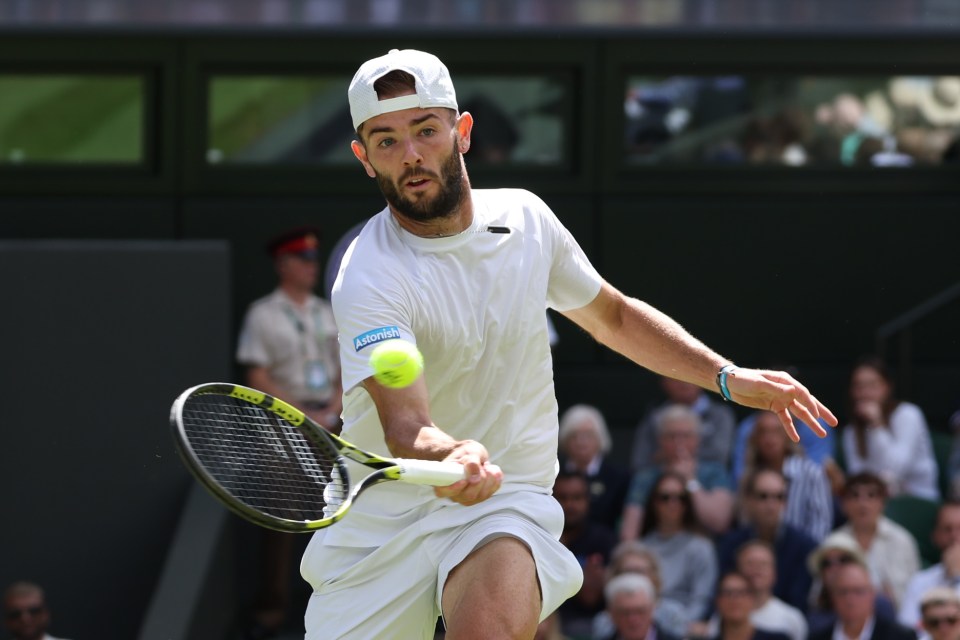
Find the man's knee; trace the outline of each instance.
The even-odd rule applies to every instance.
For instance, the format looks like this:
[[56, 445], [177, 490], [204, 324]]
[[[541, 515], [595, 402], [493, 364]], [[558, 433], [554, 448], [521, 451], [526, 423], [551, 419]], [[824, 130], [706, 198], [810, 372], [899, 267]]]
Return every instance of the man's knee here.
[[472, 638], [530, 638], [536, 630], [541, 608], [541, 594], [533, 555], [525, 543], [513, 537], [500, 537], [471, 552], [448, 576], [442, 596], [442, 606], [450, 639], [457, 640]]

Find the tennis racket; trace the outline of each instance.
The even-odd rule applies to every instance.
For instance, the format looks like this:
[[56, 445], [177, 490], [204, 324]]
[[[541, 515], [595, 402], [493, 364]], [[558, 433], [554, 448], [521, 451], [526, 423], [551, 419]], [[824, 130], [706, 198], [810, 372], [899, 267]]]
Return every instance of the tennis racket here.
[[[446, 486], [464, 478], [464, 466], [454, 462], [384, 458], [362, 450], [330, 433], [288, 403], [248, 387], [225, 383], [207, 383], [187, 389], [172, 404], [170, 423], [178, 452], [193, 475], [221, 502], [241, 517], [260, 526], [287, 532], [309, 532], [332, 525], [344, 517], [359, 494], [378, 483], [398, 481], [421, 485]], [[364, 465], [373, 472], [353, 487], [345, 462], [346, 457]]]

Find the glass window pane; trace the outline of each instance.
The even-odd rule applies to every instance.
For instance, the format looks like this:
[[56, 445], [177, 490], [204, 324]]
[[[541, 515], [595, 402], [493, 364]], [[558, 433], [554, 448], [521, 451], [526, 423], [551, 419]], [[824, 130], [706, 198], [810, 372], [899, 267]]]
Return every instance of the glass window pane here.
[[[209, 85], [207, 164], [277, 164], [354, 165], [356, 161], [350, 148], [353, 132], [347, 101], [348, 78], [338, 76], [220, 76], [211, 77]], [[494, 76], [460, 75], [456, 80], [460, 111], [470, 111], [476, 120], [468, 159], [472, 165], [557, 165], [565, 159], [564, 127], [570, 92], [568, 85], [558, 80], [539, 76]]]
[[143, 162], [144, 98], [144, 78], [134, 75], [46, 75], [0, 74], [0, 164], [137, 164]]
[[625, 105], [626, 124], [625, 137], [626, 160], [632, 165], [758, 165], [798, 167], [928, 167], [957, 162], [960, 127], [960, 77], [952, 76], [759, 76], [714, 76], [630, 77], [627, 81]]

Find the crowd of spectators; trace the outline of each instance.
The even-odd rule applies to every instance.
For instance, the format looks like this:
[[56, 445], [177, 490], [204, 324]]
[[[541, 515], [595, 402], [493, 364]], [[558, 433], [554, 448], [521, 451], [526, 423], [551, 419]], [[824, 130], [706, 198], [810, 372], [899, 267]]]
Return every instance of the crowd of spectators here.
[[556, 492], [569, 522], [562, 539], [583, 564], [585, 577], [582, 593], [563, 605], [551, 622], [555, 638], [574, 640], [680, 639], [841, 640], [960, 639], [960, 501], [951, 488], [951, 469], [939, 467], [932, 434], [921, 407], [897, 398], [892, 375], [880, 359], [866, 356], [851, 366], [844, 421], [823, 440], [804, 433], [799, 444], [788, 440], [776, 415], [758, 410], [737, 423], [734, 412], [717, 397], [677, 380], [661, 380], [665, 401], [638, 419], [631, 442], [614, 443], [601, 410], [579, 404], [561, 415], [560, 470]]

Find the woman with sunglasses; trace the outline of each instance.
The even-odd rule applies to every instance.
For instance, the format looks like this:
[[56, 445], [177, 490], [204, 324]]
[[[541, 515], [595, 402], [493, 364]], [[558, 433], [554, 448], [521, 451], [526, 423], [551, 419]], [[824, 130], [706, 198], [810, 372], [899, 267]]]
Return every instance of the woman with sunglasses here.
[[685, 477], [676, 472], [664, 471], [656, 480], [647, 498], [641, 532], [641, 541], [658, 556], [661, 584], [660, 602], [668, 605], [675, 614], [672, 620], [662, 622], [665, 630], [679, 637], [687, 637], [691, 624], [703, 619], [708, 611], [718, 570], [716, 553], [713, 544], [702, 534]]

